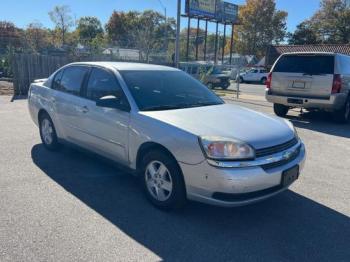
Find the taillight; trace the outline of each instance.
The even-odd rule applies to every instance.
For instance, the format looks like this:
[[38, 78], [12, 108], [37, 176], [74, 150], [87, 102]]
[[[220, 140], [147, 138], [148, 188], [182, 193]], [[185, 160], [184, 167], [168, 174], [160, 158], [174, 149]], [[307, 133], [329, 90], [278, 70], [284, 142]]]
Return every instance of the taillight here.
[[332, 90], [332, 94], [340, 93], [342, 86], [342, 79], [340, 74], [335, 74], [333, 80]]
[[272, 78], [272, 73], [271, 71], [268, 75], [266, 82], [266, 88], [269, 89], [271, 88]]

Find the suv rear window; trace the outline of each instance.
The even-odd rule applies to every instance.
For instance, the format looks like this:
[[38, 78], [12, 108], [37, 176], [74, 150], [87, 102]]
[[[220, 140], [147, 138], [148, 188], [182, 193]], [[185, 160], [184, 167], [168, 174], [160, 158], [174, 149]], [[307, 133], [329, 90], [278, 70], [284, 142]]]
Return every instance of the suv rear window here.
[[297, 73], [305, 73], [314, 75], [321, 74], [334, 74], [334, 56], [316, 55], [287, 55], [281, 57], [275, 66], [273, 72]]

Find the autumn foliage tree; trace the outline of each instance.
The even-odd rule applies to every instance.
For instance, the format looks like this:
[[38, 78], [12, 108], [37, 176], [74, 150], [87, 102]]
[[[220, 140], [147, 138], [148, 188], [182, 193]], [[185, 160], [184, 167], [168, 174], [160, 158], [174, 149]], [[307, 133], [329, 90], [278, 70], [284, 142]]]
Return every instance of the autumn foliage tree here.
[[286, 21], [288, 13], [284, 11], [277, 10], [275, 0], [247, 0], [246, 5], [240, 8], [239, 15], [240, 24], [237, 28], [236, 38], [237, 44], [237, 51], [242, 54], [256, 55], [260, 57], [264, 56], [267, 48], [270, 44], [282, 42], [286, 35]]
[[321, 43], [326, 44], [350, 44], [350, 8], [344, 0], [322, 0], [319, 9], [309, 20], [304, 21], [299, 25], [294, 33], [290, 34], [289, 42], [292, 44], [317, 44]]

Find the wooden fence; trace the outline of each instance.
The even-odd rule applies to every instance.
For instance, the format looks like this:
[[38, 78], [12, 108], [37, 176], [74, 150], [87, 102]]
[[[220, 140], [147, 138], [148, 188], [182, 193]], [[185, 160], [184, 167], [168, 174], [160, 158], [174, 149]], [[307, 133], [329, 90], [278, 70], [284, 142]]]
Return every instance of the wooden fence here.
[[12, 58], [13, 81], [14, 87], [14, 91], [15, 95], [27, 95], [28, 91], [30, 85], [34, 79], [46, 78], [62, 66], [70, 62], [69, 58], [62, 56], [50, 56], [31, 54], [14, 54]]

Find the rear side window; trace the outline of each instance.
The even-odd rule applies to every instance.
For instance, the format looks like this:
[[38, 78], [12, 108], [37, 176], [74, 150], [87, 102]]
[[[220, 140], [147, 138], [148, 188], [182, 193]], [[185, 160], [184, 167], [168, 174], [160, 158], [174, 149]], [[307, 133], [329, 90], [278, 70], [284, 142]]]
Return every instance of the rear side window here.
[[60, 82], [63, 74], [63, 70], [61, 70], [55, 74], [54, 79], [52, 83], [52, 86], [51, 86], [53, 89], [60, 90]]
[[66, 68], [63, 73], [63, 75], [60, 82], [60, 85], [58, 90], [75, 95], [80, 95], [80, 90], [86, 74], [87, 73], [89, 69], [88, 67], [78, 66], [73, 66]]
[[281, 57], [278, 61], [273, 70], [273, 72], [296, 73], [304, 73], [316, 75], [319, 74], [334, 74], [334, 56], [310, 55], [287, 55]]

